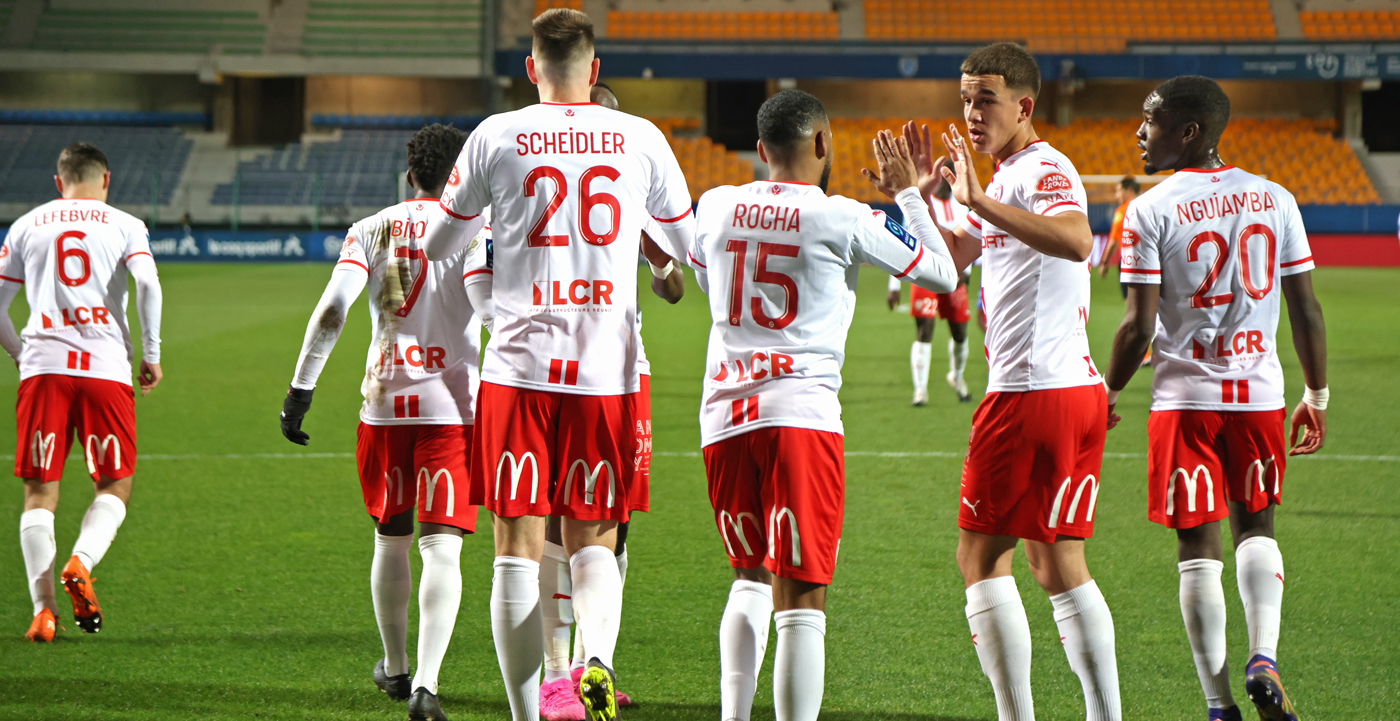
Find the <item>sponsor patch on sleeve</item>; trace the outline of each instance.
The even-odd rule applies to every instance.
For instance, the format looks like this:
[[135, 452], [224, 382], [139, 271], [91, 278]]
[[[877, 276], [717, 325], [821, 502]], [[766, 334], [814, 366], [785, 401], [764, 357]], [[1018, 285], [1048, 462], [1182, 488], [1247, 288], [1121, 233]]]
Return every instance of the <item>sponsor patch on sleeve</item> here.
[[1122, 228], [1121, 246], [1125, 248], [1136, 246], [1140, 240], [1139, 236], [1134, 230], [1127, 228]]
[[1072, 191], [1073, 187], [1069, 178], [1065, 175], [1059, 172], [1050, 172], [1042, 177], [1038, 184], [1037, 189], [1042, 192], [1065, 192]]
[[885, 228], [906, 246], [911, 251], [916, 250], [917, 246], [917, 240], [901, 225], [892, 218], [887, 216], [885, 219]]

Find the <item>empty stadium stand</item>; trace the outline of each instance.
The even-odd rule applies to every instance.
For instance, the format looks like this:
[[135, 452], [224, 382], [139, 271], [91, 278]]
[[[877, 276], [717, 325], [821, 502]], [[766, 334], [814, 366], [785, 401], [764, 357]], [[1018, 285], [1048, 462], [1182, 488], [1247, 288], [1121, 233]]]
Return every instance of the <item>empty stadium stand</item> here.
[[1276, 34], [1269, 0], [1143, 0], [1127, 3], [1116, 0], [864, 0], [866, 37], [870, 40], [905, 42], [972, 42], [1013, 39], [1026, 41], [1032, 52], [1063, 53], [1122, 53], [1128, 42], [1272, 41]]
[[109, 202], [116, 205], [149, 205], [155, 193], [157, 205], [169, 204], [190, 152], [191, 142], [176, 129], [167, 127], [0, 125], [0, 204], [8, 203], [39, 204], [55, 198], [57, 194], [53, 179], [57, 157], [63, 147], [81, 141], [93, 143], [103, 150], [109, 160], [112, 178]]
[[56, 7], [47, 2], [34, 34], [30, 48], [34, 50], [77, 52], [204, 53], [216, 47], [224, 54], [262, 54], [267, 27], [256, 11], [229, 9], [210, 3], [208, 8], [175, 10], [134, 7], [114, 7], [116, 3]]
[[[1221, 155], [1227, 162], [1280, 183], [1295, 195], [1300, 204], [1369, 204], [1381, 201], [1354, 152], [1345, 141], [1333, 136], [1334, 124], [1329, 121], [1262, 119], [1234, 119], [1222, 140]], [[1039, 135], [1067, 155], [1075, 163], [1080, 175], [1122, 176], [1141, 172], [1142, 166], [1134, 135], [1139, 121], [1126, 119], [1080, 120], [1066, 127], [1038, 126]], [[869, 139], [880, 129], [896, 129], [904, 118], [872, 119], [833, 118], [832, 125], [836, 154], [830, 191], [868, 202], [885, 202], [859, 172], [861, 167], [874, 168]], [[992, 166], [987, 156], [978, 155], [978, 173], [984, 184], [991, 178]], [[962, 123], [949, 118], [919, 119], [935, 129]], [[1091, 202], [1109, 202], [1106, 192], [1103, 197], [1090, 197]]]
[[433, 0], [429, 2], [401, 2], [393, 0], [310, 0], [302, 42], [302, 54], [309, 56], [346, 56], [369, 55], [389, 57], [454, 57], [479, 56], [481, 52], [482, 0]]
[[839, 40], [840, 30], [838, 15], [832, 12], [700, 12], [688, 11], [640, 12], [610, 11], [607, 16], [606, 33], [610, 40], [767, 41], [821, 42]]
[[1400, 40], [1400, 10], [1347, 10], [1343, 11], [1303, 10], [1298, 15], [1305, 37], [1310, 40], [1332, 41]]
[[212, 204], [217, 205], [242, 205], [339, 207], [350, 208], [384, 207], [398, 201], [397, 176], [406, 170], [405, 146], [413, 132], [406, 130], [344, 130], [334, 139], [292, 144], [240, 163], [234, 183], [221, 183], [214, 190]]

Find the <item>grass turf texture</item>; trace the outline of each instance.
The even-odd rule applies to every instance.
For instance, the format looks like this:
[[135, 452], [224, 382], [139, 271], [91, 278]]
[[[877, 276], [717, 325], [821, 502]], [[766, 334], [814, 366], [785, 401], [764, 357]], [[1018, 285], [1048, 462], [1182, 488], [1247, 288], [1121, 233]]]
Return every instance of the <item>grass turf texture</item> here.
[[[381, 653], [368, 587], [373, 526], [363, 513], [352, 455], [368, 323], [362, 298], [322, 379], [306, 425], [312, 445], [304, 450], [281, 439], [275, 420], [307, 320], [329, 272], [325, 265], [165, 265], [164, 383], [138, 405], [141, 459], [129, 517], [94, 578], [106, 618], [100, 635], [81, 634], [60, 589], [62, 633], [48, 646], [23, 640], [31, 612], [16, 535], [22, 484], [6, 484], [0, 507], [0, 642], [0, 719], [394, 719], [406, 712], [373, 688], [369, 672]], [[843, 394], [848, 452], [942, 453], [900, 457], [854, 455], [847, 460], [847, 507], [840, 564], [830, 593], [824, 719], [995, 719], [992, 697], [967, 635], [962, 584], [953, 562], [960, 462], [974, 404], [960, 405], [942, 382], [946, 326], [937, 331], [930, 406], [910, 409], [907, 353], [913, 330], [908, 314], [885, 310], [883, 276], [866, 268], [848, 348]], [[1399, 391], [1393, 380], [1400, 352], [1400, 277], [1392, 270], [1325, 269], [1313, 275], [1329, 323], [1330, 385], [1336, 391], [1326, 455], [1392, 456], [1385, 460], [1291, 459], [1277, 527], [1289, 579], [1283, 614], [1280, 668], [1304, 718], [1394, 718], [1400, 708], [1400, 559]], [[717, 627], [731, 578], [707, 503], [696, 418], [707, 328], [705, 299], [691, 283], [690, 296], [672, 308], [645, 294], [647, 346], [654, 370], [653, 512], [635, 517], [629, 544], [631, 564], [617, 660], [623, 688], [641, 702], [623, 718], [714, 720], [718, 711]], [[1125, 719], [1202, 719], [1205, 711], [1178, 608], [1174, 537], [1145, 519], [1145, 428], [1150, 372], [1144, 368], [1120, 399], [1123, 426], [1110, 433], [1089, 561], [1114, 614]], [[480, 532], [463, 545], [463, 604], [441, 677], [442, 706], [454, 720], [508, 716], [488, 625], [492, 545], [484, 513]], [[1033, 685], [1040, 719], [1083, 718], [1081, 690], [1060, 649], [1049, 603], [1030, 577], [1019, 552], [1015, 568], [1034, 638]], [[92, 492], [81, 460], [69, 458], [57, 522], [59, 566], [66, 560]], [[1089, 332], [1095, 358], [1103, 368], [1122, 307], [1115, 282], [1096, 280]], [[1228, 549], [1225, 578], [1234, 691], [1240, 703], [1247, 640]], [[755, 720], [772, 718], [772, 640], [756, 699]], [[1302, 383], [1284, 322], [1280, 342], [1291, 403], [1298, 400]], [[975, 395], [985, 386], [986, 367], [975, 351], [967, 372]], [[0, 397], [12, 403], [17, 377], [7, 372]], [[0, 438], [13, 438], [13, 415], [4, 413]]]

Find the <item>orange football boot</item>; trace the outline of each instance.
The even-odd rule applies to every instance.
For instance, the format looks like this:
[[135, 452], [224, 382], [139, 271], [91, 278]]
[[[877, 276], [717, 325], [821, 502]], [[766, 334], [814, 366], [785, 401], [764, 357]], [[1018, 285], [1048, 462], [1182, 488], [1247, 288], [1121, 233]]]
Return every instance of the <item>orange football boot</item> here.
[[83, 631], [89, 633], [96, 633], [100, 631], [102, 622], [101, 610], [92, 587], [92, 582], [87, 569], [75, 554], [66, 564], [61, 575], [63, 587], [72, 599], [74, 617], [76, 622]]
[[56, 635], [57, 623], [54, 613], [46, 608], [34, 616], [30, 627], [25, 636], [28, 640], [38, 643], [44, 643], [51, 642]]

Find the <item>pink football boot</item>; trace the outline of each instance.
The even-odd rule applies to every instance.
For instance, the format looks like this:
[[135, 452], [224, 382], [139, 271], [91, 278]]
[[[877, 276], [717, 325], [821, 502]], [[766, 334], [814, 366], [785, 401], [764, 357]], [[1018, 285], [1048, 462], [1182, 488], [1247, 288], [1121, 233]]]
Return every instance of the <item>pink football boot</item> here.
[[539, 710], [540, 718], [550, 721], [586, 721], [586, 711], [577, 693], [577, 682], [567, 678], [540, 685]]

